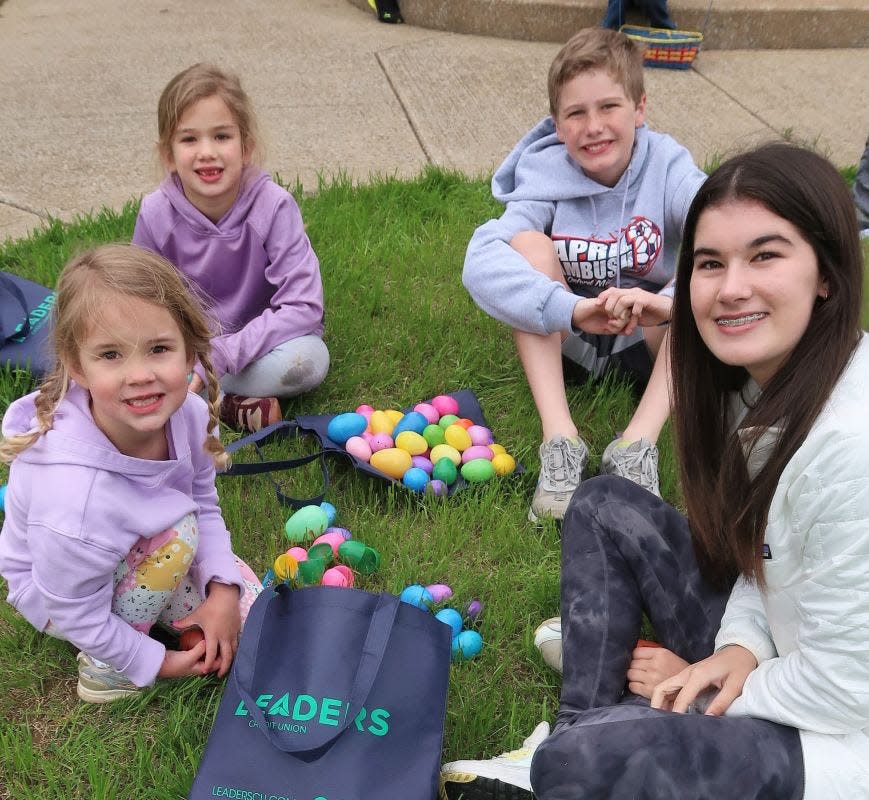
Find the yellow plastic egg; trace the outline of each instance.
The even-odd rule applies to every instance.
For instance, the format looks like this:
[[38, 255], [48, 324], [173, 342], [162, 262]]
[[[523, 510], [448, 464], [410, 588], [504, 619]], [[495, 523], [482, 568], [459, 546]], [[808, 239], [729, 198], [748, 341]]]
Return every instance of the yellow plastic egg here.
[[413, 431], [403, 431], [396, 436], [395, 443], [396, 447], [406, 451], [412, 455], [420, 455], [424, 453], [428, 450], [428, 445], [423, 436]]
[[379, 433], [391, 434], [396, 423], [388, 416], [386, 412], [379, 410], [375, 410], [371, 415], [369, 423], [372, 434], [381, 434]]
[[298, 563], [296, 559], [287, 553], [279, 555], [275, 560], [274, 565], [274, 571], [277, 578], [282, 581], [295, 578], [298, 571]]
[[492, 465], [497, 475], [502, 476], [511, 474], [515, 470], [516, 464], [515, 460], [512, 456], [505, 452], [496, 454], [492, 460]]
[[434, 465], [442, 458], [448, 458], [458, 467], [461, 463], [461, 455], [455, 448], [447, 444], [440, 444], [431, 449], [430, 459]]
[[412, 459], [410, 453], [405, 450], [397, 448], [387, 448], [373, 453], [370, 460], [370, 465], [379, 471], [397, 480], [401, 479], [406, 471], [412, 467]]
[[387, 416], [393, 423], [393, 427], [401, 420], [404, 415], [403, 412], [393, 409], [389, 409], [384, 412]]
[[497, 443], [493, 443], [488, 445], [492, 451], [494, 456], [501, 454], [505, 454], [506, 450], [503, 446]]
[[472, 440], [466, 428], [458, 424], [452, 424], [445, 429], [444, 434], [446, 443], [450, 445], [460, 452], [463, 451], [472, 445]]

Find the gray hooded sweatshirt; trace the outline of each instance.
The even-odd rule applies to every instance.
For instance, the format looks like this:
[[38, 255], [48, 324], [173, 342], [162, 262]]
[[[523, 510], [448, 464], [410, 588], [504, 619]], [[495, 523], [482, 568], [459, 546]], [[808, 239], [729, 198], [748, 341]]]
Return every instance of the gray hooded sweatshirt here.
[[[610, 286], [636, 287], [671, 295], [676, 258], [688, 207], [706, 176], [694, 163], [688, 151], [669, 136], [650, 131], [645, 125], [638, 127], [631, 162], [614, 187], [603, 186], [586, 176], [557, 137], [552, 117], [547, 117], [526, 134], [495, 173], [491, 184], [494, 197], [507, 206], [503, 215], [478, 227], [468, 245], [462, 281], [478, 305], [490, 315], [516, 329], [542, 334], [571, 330], [572, 313], [578, 297], [594, 297]], [[543, 232], [552, 238], [570, 291], [532, 267], [509, 243], [518, 232], [532, 230]]]

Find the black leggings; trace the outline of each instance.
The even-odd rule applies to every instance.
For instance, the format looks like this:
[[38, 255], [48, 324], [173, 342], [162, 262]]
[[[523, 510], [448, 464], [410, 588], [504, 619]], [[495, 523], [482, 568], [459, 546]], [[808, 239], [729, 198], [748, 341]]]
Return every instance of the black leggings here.
[[702, 579], [697, 566], [686, 519], [678, 511], [628, 480], [604, 475], [580, 484], [563, 522], [561, 605], [564, 673], [559, 715], [552, 735], [537, 749], [530, 774], [535, 795], [542, 800], [590, 800], [601, 798], [684, 800], [752, 800], [798, 800], [803, 794], [803, 758], [797, 729], [747, 717], [712, 717], [694, 713], [681, 714], [650, 708], [648, 701], [626, 691], [626, 672], [640, 631], [643, 612], [650, 618], [660, 643], [692, 664], [710, 655], [729, 593], [715, 590]]

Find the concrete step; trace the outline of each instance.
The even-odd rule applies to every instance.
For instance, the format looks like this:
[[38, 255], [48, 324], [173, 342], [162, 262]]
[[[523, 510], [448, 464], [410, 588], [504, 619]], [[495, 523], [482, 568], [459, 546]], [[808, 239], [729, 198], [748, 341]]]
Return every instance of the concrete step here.
[[[711, 0], [669, 0], [670, 15], [681, 29], [704, 32], [704, 49], [799, 49], [862, 48], [869, 45], [869, 0]], [[578, 29], [598, 24], [603, 16], [605, 0], [398, 0], [402, 14], [407, 24], [440, 30], [530, 41], [563, 42]], [[649, 24], [632, 10], [626, 21], [632, 24]], [[349, 0], [353, 5], [370, 10], [368, 0]]]

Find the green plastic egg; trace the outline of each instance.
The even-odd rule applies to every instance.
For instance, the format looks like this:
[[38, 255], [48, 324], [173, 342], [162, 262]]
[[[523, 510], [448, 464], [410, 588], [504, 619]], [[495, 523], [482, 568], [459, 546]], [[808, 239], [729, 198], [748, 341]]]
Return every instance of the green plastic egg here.
[[328, 517], [325, 511], [318, 506], [310, 505], [298, 509], [287, 521], [285, 525], [285, 532], [288, 539], [294, 543], [302, 542], [310, 536], [315, 537], [323, 533], [328, 526]]
[[442, 416], [438, 422], [439, 426], [445, 429], [450, 425], [455, 423], [458, 421], [459, 417], [453, 414], [449, 414]]
[[461, 469], [462, 478], [470, 482], [483, 482], [491, 479], [496, 473], [491, 461], [487, 459], [474, 459], [464, 464]]
[[444, 430], [439, 424], [430, 424], [423, 430], [422, 434], [430, 449], [445, 442], [445, 435]]
[[444, 457], [437, 461], [433, 468], [432, 475], [433, 478], [442, 481], [448, 485], [452, 485], [456, 481], [458, 474], [457, 467], [450, 458]]

